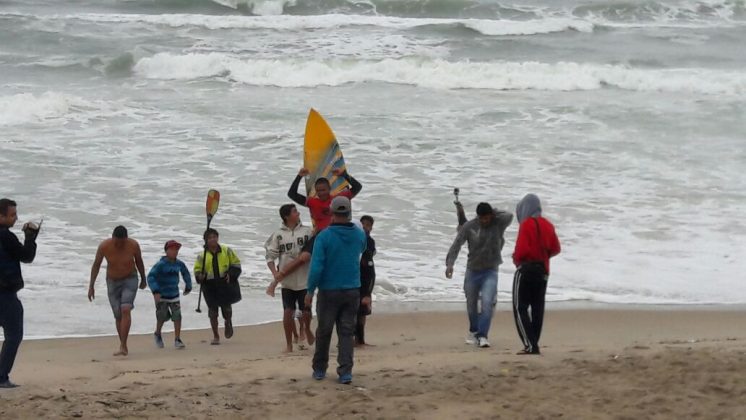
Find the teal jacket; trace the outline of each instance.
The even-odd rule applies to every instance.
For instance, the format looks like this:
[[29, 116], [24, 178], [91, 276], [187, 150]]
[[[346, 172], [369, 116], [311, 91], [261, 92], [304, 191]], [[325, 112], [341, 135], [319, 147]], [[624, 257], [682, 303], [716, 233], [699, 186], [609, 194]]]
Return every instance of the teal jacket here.
[[351, 223], [333, 224], [319, 233], [316, 238], [313, 249], [308, 280], [308, 293], [313, 294], [317, 288], [321, 290], [335, 290], [359, 288], [361, 284], [360, 279], [360, 258], [366, 247], [367, 240], [364, 231]]
[[187, 290], [191, 290], [192, 286], [191, 277], [189, 271], [186, 266], [181, 260], [177, 259], [173, 262], [169, 261], [167, 257], [164, 256], [152, 267], [147, 277], [147, 282], [152, 292], [160, 294], [162, 298], [169, 299], [174, 299], [180, 297], [179, 284], [179, 275], [183, 276]]

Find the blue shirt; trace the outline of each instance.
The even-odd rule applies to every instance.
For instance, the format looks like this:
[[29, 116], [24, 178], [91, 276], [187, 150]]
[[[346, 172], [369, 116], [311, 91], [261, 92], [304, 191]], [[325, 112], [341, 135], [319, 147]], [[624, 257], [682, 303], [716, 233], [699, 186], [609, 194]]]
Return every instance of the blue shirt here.
[[189, 271], [184, 263], [178, 259], [172, 262], [168, 258], [164, 256], [152, 267], [147, 277], [147, 282], [152, 292], [160, 294], [163, 299], [174, 299], [180, 297], [179, 284], [179, 274], [183, 275], [187, 290], [192, 288], [191, 277]]
[[366, 235], [362, 230], [350, 223], [332, 224], [317, 235], [314, 242], [308, 281], [308, 293], [313, 294], [316, 288], [323, 290], [333, 290], [352, 289], [360, 287], [360, 258], [366, 247]]

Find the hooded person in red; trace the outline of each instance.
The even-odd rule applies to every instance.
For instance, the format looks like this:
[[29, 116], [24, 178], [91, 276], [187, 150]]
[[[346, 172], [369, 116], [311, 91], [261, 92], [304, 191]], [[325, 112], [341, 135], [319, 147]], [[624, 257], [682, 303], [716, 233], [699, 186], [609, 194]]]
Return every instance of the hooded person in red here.
[[513, 257], [513, 261], [517, 268], [514, 278], [513, 289], [513, 312], [518, 333], [524, 345], [524, 349], [517, 354], [541, 354], [538, 344], [542, 329], [546, 291], [550, 265], [549, 260], [560, 252], [560, 244], [552, 223], [542, 217], [542, 211], [539, 198], [534, 194], [528, 194], [517, 204], [516, 213], [519, 224], [519, 230]]

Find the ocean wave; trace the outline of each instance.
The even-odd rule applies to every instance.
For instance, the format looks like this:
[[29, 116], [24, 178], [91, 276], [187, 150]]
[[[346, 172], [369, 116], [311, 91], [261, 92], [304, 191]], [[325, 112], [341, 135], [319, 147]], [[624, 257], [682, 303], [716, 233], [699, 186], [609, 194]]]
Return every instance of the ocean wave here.
[[554, 63], [528, 62], [475, 62], [463, 61], [453, 62], [439, 59], [330, 60], [248, 60], [222, 53], [172, 55], [168, 53], [161, 53], [140, 59], [134, 67], [134, 72], [142, 77], [156, 79], [187, 80], [216, 77], [250, 85], [301, 88], [321, 86], [336, 86], [353, 83], [377, 82], [408, 85], [439, 89], [543, 90], [550, 91], [596, 90], [606, 87], [635, 91], [684, 92], [702, 94], [724, 94], [741, 95], [746, 93], [746, 75], [742, 72], [692, 68], [670, 69], [641, 69], [617, 65], [564, 62]]
[[85, 99], [81, 97], [64, 93], [50, 91], [39, 94], [26, 93], [4, 96], [0, 96], [0, 126], [10, 126], [26, 124], [55, 123], [74, 121], [82, 123], [104, 118], [123, 116], [138, 119], [143, 118], [141, 114], [147, 113], [147, 110], [134, 108], [118, 103], [111, 103], [106, 101]]
[[671, 2], [650, 0], [644, 1], [616, 1], [598, 4], [579, 5], [568, 9], [552, 8], [545, 6], [512, 5], [499, 2], [452, 0], [433, 1], [429, 0], [252, 0], [210, 0], [214, 3], [234, 9], [245, 7], [247, 11], [258, 15], [275, 14], [315, 14], [334, 13], [355, 14], [364, 13], [393, 16], [444, 17], [488, 17], [514, 19], [533, 19], [546, 17], [550, 14], [602, 17], [612, 21], [637, 22], [646, 21], [696, 21], [704, 19], [746, 19], [746, 7], [743, 0], [695, 0]]
[[259, 15], [282, 15], [286, 7], [293, 6], [296, 4], [296, 0], [211, 0], [217, 4], [234, 9], [238, 9], [239, 6], [244, 5], [252, 14]]
[[743, 0], [703, 0], [698, 1], [683, 1], [674, 3], [657, 1], [620, 1], [602, 4], [596, 4], [577, 6], [572, 11], [573, 16], [604, 20], [609, 22], [626, 23], [635, 23], [656, 22], [661, 23], [719, 21], [744, 20], [746, 16], [746, 7]]
[[[114, 0], [81, 0], [82, 5], [88, 4], [96, 7], [88, 9], [125, 13], [205, 13], [215, 15], [314, 15], [335, 14], [427, 18], [483, 18], [499, 20], [529, 20], [560, 17], [587, 19], [619, 23], [672, 22], [714, 22], [733, 21], [746, 22], [746, 3], [742, 0], [615, 0], [604, 2], [577, 2], [581, 4], [542, 4], [537, 5], [513, 4], [496, 0], [278, 0], [129, 0], [125, 2]], [[26, 5], [27, 2], [9, 1], [13, 4]], [[46, 1], [51, 6], [57, 6], [52, 1]]]
[[100, 23], [141, 23], [153, 25], [162, 25], [176, 28], [193, 26], [209, 29], [260, 29], [296, 31], [314, 29], [331, 29], [343, 27], [366, 26], [406, 30], [421, 27], [460, 26], [488, 36], [508, 36], [544, 34], [568, 31], [592, 32], [594, 25], [590, 22], [574, 18], [548, 18], [532, 20], [453, 19], [437, 18], [410, 18], [337, 14], [306, 16], [226, 16], [183, 14], [152, 15], [148, 14], [85, 14], [35, 16], [37, 19], [66, 20], [77, 20]]
[[47, 92], [40, 95], [25, 93], [8, 96], [0, 96], [0, 126], [14, 125], [35, 122], [40, 122], [52, 119], [57, 119], [75, 111], [77, 108], [90, 106], [90, 103], [78, 97], [52, 92]]

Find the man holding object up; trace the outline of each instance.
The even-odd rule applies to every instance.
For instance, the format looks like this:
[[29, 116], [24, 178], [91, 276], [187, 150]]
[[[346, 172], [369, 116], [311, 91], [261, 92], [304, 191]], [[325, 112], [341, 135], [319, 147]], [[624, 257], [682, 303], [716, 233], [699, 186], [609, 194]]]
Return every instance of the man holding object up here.
[[17, 296], [17, 292], [24, 287], [24, 283], [21, 271], [20, 262], [31, 263], [35, 258], [37, 246], [35, 242], [40, 227], [30, 222], [23, 225], [25, 237], [24, 244], [20, 243], [16, 235], [9, 230], [17, 220], [17, 203], [4, 197], [0, 202], [0, 324], [4, 331], [4, 340], [0, 357], [0, 388], [16, 388], [16, 384], [10, 382], [9, 377], [20, 345], [23, 338], [23, 318], [24, 312], [22, 304]]

